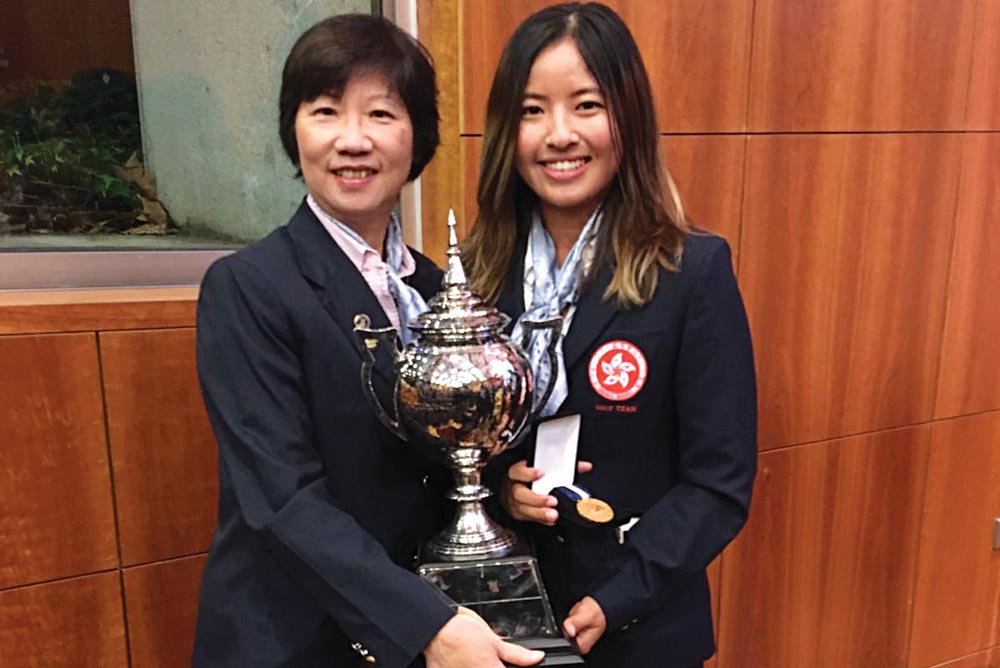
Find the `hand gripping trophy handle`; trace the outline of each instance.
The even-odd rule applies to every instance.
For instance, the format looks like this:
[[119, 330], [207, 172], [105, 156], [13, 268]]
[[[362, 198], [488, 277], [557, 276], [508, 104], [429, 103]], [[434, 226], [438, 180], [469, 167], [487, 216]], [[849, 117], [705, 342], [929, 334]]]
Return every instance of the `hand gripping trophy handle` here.
[[362, 352], [362, 365], [360, 370], [362, 391], [379, 420], [396, 436], [404, 441], [408, 440], [400, 424], [398, 417], [398, 407], [393, 412], [397, 415], [391, 416], [384, 408], [375, 393], [372, 381], [372, 371], [375, 364], [375, 353], [380, 343], [390, 346], [394, 355], [398, 356], [400, 349], [400, 342], [397, 330], [391, 327], [379, 328], [370, 328], [370, 318], [365, 314], [357, 314], [354, 320], [354, 333]]
[[545, 351], [548, 359], [550, 374], [549, 380], [540, 397], [535, 403], [535, 405], [526, 422], [529, 425], [538, 417], [548, 401], [554, 389], [559, 374], [558, 355], [558, 346], [563, 320], [562, 315], [551, 318], [537, 321], [527, 320], [521, 322], [522, 336], [520, 346], [525, 352], [529, 352], [532, 335], [537, 331], [551, 330], [551, 334]]

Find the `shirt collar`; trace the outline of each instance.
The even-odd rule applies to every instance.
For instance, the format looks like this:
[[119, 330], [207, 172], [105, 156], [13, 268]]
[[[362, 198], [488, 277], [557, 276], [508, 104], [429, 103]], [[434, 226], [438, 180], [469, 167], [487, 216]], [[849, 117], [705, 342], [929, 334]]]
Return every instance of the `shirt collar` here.
[[[345, 254], [359, 272], [363, 272], [366, 266], [380, 266], [384, 266], [384, 261], [380, 253], [373, 249], [369, 244], [359, 240], [348, 234], [341, 228], [346, 224], [334, 218], [322, 209], [310, 193], [306, 198], [307, 203], [324, 228]], [[405, 278], [415, 273], [416, 263], [407, 246], [403, 247], [401, 266], [397, 274], [400, 279]], [[396, 215], [393, 214], [389, 224], [393, 224]]]

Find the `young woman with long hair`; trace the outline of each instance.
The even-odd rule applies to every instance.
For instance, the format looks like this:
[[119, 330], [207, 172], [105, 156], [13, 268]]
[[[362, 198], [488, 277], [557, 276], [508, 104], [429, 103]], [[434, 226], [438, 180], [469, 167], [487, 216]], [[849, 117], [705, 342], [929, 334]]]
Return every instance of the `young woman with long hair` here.
[[475, 226], [465, 243], [464, 256], [474, 288], [514, 318], [513, 337], [521, 337], [521, 321], [562, 315], [564, 325], [555, 369], [546, 363], [547, 332], [535, 333], [527, 346], [538, 385], [555, 384], [542, 416], [580, 415], [578, 484], [612, 506], [614, 518], [608, 525], [560, 518], [555, 495], [534, 493], [529, 486], [545, 473], [522, 462], [504, 461], [499, 497], [508, 514], [532, 534], [550, 598], [590, 665], [612, 668], [699, 667], [714, 651], [709, 590], [705, 570], [746, 521], [756, 463], [755, 379], [749, 330], [726, 241], [689, 225], [677, 190], [659, 155], [657, 123], [648, 76], [632, 35], [619, 16], [601, 3], [566, 3], [539, 11], [520, 24], [503, 51], [489, 97]]

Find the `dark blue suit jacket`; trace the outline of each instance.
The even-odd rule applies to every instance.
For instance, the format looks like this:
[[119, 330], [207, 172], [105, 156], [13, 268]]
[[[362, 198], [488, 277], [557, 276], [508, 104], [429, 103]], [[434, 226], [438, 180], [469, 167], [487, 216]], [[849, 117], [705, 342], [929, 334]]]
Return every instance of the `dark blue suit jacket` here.
[[[756, 407], [754, 366], [748, 325], [725, 240], [714, 236], [693, 233], [686, 239], [680, 273], [661, 270], [658, 288], [652, 300], [642, 308], [622, 310], [601, 298], [611, 278], [611, 267], [604, 267], [582, 295], [563, 345], [570, 392], [559, 413], [582, 415], [578, 458], [594, 462], [593, 472], [576, 476], [579, 484], [612, 505], [622, 521], [633, 515], [642, 517], [620, 545], [612, 528], [575, 529], [571, 526], [522, 525], [533, 535], [546, 586], [556, 608], [562, 613], [587, 594], [597, 599], [607, 617], [608, 631], [587, 658], [587, 664], [609, 668], [686, 668], [710, 656], [714, 652], [710, 599], [705, 567], [741, 529], [747, 516], [756, 466]], [[623, 339], [639, 349], [648, 362], [648, 377], [638, 394], [624, 402], [605, 399], [592, 386], [588, 369], [592, 356], [603, 343]], [[516, 252], [498, 307], [516, 319], [523, 311], [523, 246]], [[531, 455], [513, 450], [499, 465]]]
[[[205, 402], [220, 447], [220, 514], [203, 578], [193, 665], [213, 668], [355, 666], [361, 661], [350, 643], [360, 643], [377, 657], [379, 666], [402, 668], [412, 663], [452, 613], [435, 592], [410, 570], [418, 543], [444, 524], [449, 509], [443, 496], [448, 483], [446, 472], [383, 428], [361, 392], [360, 380], [361, 353], [352, 335], [354, 314], [368, 313], [374, 327], [388, 326], [388, 320], [366, 282], [304, 203], [289, 223], [257, 243], [215, 263], [204, 278], [198, 309], [198, 366]], [[417, 269], [409, 282], [428, 297], [440, 288], [441, 272], [428, 260], [416, 253]], [[392, 361], [387, 353], [379, 356], [374, 380], [384, 405], [391, 405]]]

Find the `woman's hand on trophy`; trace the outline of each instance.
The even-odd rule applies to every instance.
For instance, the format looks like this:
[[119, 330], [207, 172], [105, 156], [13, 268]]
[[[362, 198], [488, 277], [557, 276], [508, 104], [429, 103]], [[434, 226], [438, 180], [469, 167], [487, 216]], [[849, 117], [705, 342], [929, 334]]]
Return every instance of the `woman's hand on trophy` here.
[[581, 654], [587, 654], [602, 636], [606, 629], [606, 619], [602, 609], [594, 598], [587, 596], [582, 599], [572, 608], [563, 625], [564, 631], [568, 638], [574, 639]]
[[459, 610], [438, 632], [424, 651], [427, 668], [501, 668], [505, 665], [522, 666], [532, 666], [541, 662], [545, 657], [544, 651], [532, 650], [504, 641], [492, 631], [488, 625], [475, 613]]
[[[526, 460], [521, 460], [511, 466], [501, 489], [500, 500], [504, 508], [513, 519], [521, 521], [532, 521], [548, 526], [554, 526], [559, 516], [556, 508], [558, 501], [555, 496], [538, 494], [531, 490], [530, 485], [544, 475], [544, 470], [528, 466]], [[586, 461], [578, 461], [577, 466], [578, 473], [587, 473], [593, 469], [593, 464]]]

